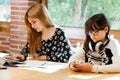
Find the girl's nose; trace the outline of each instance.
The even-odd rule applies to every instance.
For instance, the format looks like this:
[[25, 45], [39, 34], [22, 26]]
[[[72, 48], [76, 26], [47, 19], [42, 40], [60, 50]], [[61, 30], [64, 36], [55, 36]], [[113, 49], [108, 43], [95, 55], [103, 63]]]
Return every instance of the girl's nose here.
[[35, 27], [32, 23], [32, 28], [36, 28]]

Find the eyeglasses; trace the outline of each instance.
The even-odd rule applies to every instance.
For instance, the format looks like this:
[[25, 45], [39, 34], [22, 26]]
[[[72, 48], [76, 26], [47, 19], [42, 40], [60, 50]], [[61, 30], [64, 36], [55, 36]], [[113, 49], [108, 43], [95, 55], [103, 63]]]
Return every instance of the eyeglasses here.
[[86, 34], [91, 35], [97, 35], [98, 34], [100, 30], [93, 30], [95, 31], [90, 31]]

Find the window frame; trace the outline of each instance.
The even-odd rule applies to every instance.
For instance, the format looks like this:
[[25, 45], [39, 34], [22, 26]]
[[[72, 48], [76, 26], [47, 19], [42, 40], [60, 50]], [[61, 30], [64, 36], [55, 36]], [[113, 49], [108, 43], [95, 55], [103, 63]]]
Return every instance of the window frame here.
[[[71, 26], [67, 27], [61, 26], [66, 32], [68, 37], [71, 39], [75, 38], [73, 39], [79, 39], [83, 40], [85, 38], [84, 29], [83, 27], [79, 27]], [[42, 0], [42, 2], [48, 9], [48, 0]], [[73, 33], [74, 31], [74, 35]], [[41, 0], [40, 1], [41, 3]]]
[[4, 21], [0, 21], [0, 32], [10, 32], [9, 25], [10, 27], [10, 22]]
[[[80, 39], [84, 40], [85, 39], [84, 28], [85, 27], [79, 27], [71, 26], [73, 27], [69, 26], [68, 27], [60, 26], [64, 28], [62, 29], [65, 29], [66, 33], [67, 33], [69, 38]], [[115, 34], [116, 37], [117, 35], [115, 33], [115, 32], [118, 33], [120, 32], [119, 30], [112, 30], [111, 29], [110, 34]], [[46, 6], [47, 8], [48, 6], [47, 7], [48, 4], [48, 0], [41, 0], [43, 1], [42, 4], [43, 2]], [[74, 31], [74, 35], [73, 33]], [[71, 36], [71, 34], [72, 34], [72, 35]]]
[[0, 21], [0, 32], [10, 32], [9, 25], [10, 27], [10, 21]]

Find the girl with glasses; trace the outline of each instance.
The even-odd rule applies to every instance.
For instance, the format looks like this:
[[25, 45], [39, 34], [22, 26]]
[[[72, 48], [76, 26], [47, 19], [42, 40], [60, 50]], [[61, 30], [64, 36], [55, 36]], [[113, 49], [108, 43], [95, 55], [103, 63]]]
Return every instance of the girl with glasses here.
[[86, 72], [93, 72], [100, 73], [98, 72], [103, 73], [120, 72], [120, 45], [118, 41], [119, 40], [114, 39], [114, 38], [109, 36], [110, 26], [110, 25], [106, 17], [103, 13], [99, 13], [101, 14], [96, 14], [91, 17], [86, 21], [85, 26], [85, 30], [86, 38], [84, 43], [83, 48], [81, 48], [77, 49], [76, 53], [71, 56], [69, 60], [69, 68], [74, 71], [81, 72], [81, 71]]

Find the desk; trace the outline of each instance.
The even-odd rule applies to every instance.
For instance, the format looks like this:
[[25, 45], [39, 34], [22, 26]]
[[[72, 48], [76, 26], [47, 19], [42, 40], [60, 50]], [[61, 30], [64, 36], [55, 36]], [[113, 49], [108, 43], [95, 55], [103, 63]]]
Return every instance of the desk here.
[[[70, 70], [68, 68], [62, 68], [55, 71], [54, 71], [53, 67], [52, 67], [52, 70], [51, 67], [47, 65], [47, 68], [44, 69], [42, 69], [43, 66], [41, 68], [40, 67], [38, 68], [38, 65], [40, 65], [41, 62], [36, 60], [28, 60], [28, 62], [26, 61], [26, 63], [29, 63], [30, 62], [30, 64], [28, 64], [29, 65], [29, 67], [25, 65], [20, 67], [9, 67], [7, 69], [4, 69], [4, 70], [0, 69], [0, 80], [120, 80], [120, 73], [112, 73], [111, 74], [109, 73], [109, 74], [97, 74], [97, 73], [83, 73], [83, 72], [74, 72]], [[56, 66], [59, 64], [57, 63], [57, 65], [55, 66], [55, 62], [54, 65], [52, 64], [52, 66], [55, 66], [56, 69]], [[32, 62], [32, 66], [31, 66], [31, 62]], [[47, 69], [48, 67], [50, 67], [49, 69]], [[0, 55], [3, 56], [3, 54]], [[47, 62], [49, 64], [49, 62]], [[49, 72], [50, 70], [51, 72]], [[60, 65], [61, 66], [61, 64]], [[35, 70], [35, 69], [37, 69]], [[43, 63], [44, 63], [44, 62]], [[46, 63], [46, 62], [45, 62]], [[36, 64], [37, 64], [37, 65]], [[42, 65], [42, 64], [41, 64]], [[45, 64], [44, 64], [45, 65]], [[34, 65], [34, 66], [33, 66]], [[36, 67], [35, 67], [36, 66]], [[35, 67], [35, 68], [34, 67]], [[45, 70], [46, 70], [46, 71]]]
[[8, 69], [4, 70], [0, 70], [0, 80], [120, 80], [120, 73], [110, 74], [100, 74], [92, 73], [88, 73], [74, 72], [68, 69], [64, 69], [51, 73], [47, 73], [35, 71], [25, 69], [14, 67], [8, 67]]

